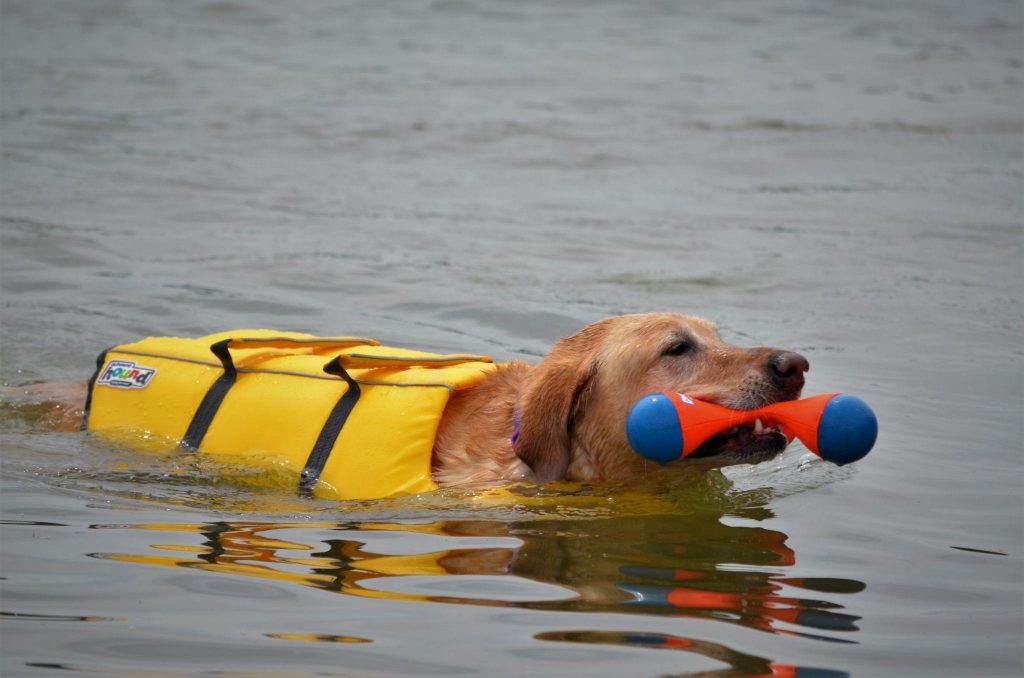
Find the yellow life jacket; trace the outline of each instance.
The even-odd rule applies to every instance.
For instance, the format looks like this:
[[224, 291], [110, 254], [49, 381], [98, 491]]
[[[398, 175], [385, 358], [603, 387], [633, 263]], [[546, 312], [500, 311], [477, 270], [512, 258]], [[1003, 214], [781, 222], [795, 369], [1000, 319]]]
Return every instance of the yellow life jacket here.
[[437, 489], [431, 478], [431, 455], [439, 422], [452, 392], [472, 386], [497, 368], [490, 357], [477, 355], [446, 355], [383, 346], [371, 339], [356, 337], [318, 337], [308, 334], [267, 330], [236, 330], [198, 338], [154, 337], [114, 347], [100, 355], [90, 386], [83, 428], [126, 442], [141, 435], [173, 440], [181, 447], [248, 464], [282, 466], [295, 472], [301, 490], [323, 498], [365, 499]]

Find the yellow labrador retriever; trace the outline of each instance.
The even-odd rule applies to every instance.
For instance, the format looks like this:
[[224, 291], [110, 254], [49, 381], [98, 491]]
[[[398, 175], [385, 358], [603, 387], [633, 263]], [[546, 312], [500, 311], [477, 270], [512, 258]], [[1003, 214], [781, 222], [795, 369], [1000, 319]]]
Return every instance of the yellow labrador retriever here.
[[[797, 353], [771, 348], [740, 348], [721, 341], [714, 324], [700, 318], [672, 313], [649, 313], [607, 318], [559, 341], [536, 367], [517, 361], [502, 365], [473, 388], [455, 392], [444, 412], [433, 447], [432, 478], [440, 486], [513, 480], [613, 480], [646, 473], [656, 465], [631, 451], [624, 424], [632, 403], [647, 394], [668, 389], [738, 409], [751, 409], [779, 401], [799, 398], [809, 362]], [[710, 438], [689, 458], [725, 454], [752, 460], [773, 456], [786, 447], [787, 439], [777, 430], [739, 426]], [[29, 390], [56, 405], [48, 421], [59, 429], [72, 430], [79, 425], [86, 393], [83, 384], [44, 384]]]
[[[772, 348], [741, 348], [722, 342], [714, 325], [700, 318], [672, 313], [653, 313], [613, 317], [592, 324], [558, 342], [538, 366], [512, 361], [472, 389], [455, 394], [444, 414], [434, 448], [433, 475], [439, 486], [502, 480], [608, 480], [638, 475], [656, 465], [633, 452], [626, 437], [625, 420], [632, 403], [647, 394], [669, 389], [738, 409], [751, 409], [775, 402], [799, 398], [810, 363], [800, 354]], [[710, 438], [691, 457], [726, 453], [752, 459], [775, 455], [787, 446], [786, 438], [778, 431], [741, 426]]]

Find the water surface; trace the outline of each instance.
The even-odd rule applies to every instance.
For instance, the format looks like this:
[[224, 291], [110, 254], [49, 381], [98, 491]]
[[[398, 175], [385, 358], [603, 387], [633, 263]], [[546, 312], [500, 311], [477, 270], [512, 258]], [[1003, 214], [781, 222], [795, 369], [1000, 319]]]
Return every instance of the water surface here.
[[[6, 676], [401, 675], [716, 676], [1018, 676], [1024, 668], [1022, 273], [1022, 16], [1020, 2], [786, 3], [330, 3], [3, 0], [0, 17], [0, 377], [3, 381], [0, 576], [0, 671]], [[722, 467], [705, 462], [638, 483], [454, 490], [375, 502], [334, 503], [303, 499], [273, 478], [224, 469], [200, 457], [111, 448], [86, 435], [52, 429], [52, 410], [24, 394], [26, 384], [85, 379], [100, 349], [149, 335], [198, 335], [238, 326], [362, 335], [417, 348], [537, 360], [557, 338], [607, 314], [674, 309], [712, 318], [733, 343], [793, 347], [811, 359], [808, 392], [854, 392], [872, 404], [882, 422], [879, 443], [865, 461], [842, 470], [814, 459], [798, 443], [771, 463]]]

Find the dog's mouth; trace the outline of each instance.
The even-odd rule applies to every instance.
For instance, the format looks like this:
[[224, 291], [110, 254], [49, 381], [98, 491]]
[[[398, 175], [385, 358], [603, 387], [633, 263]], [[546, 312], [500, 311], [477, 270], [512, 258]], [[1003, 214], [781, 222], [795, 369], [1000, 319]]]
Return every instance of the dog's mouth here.
[[724, 455], [746, 458], [754, 457], [765, 458], [776, 455], [785, 449], [789, 441], [779, 428], [764, 426], [759, 418], [754, 423], [735, 426], [711, 437], [690, 454], [687, 458], [700, 458]]

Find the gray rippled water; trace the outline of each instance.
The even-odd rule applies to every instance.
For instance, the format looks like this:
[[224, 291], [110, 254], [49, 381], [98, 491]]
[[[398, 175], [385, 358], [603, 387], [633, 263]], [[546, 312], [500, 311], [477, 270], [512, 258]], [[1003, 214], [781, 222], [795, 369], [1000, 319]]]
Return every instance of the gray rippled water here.
[[[6, 676], [684, 675], [725, 677], [1018, 676], [1024, 668], [1022, 273], [1022, 9], [1019, 1], [796, 2], [297, 2], [1, 0], [0, 7], [0, 350], [2, 462], [0, 484], [0, 671]], [[811, 359], [807, 392], [851, 391], [871, 403], [882, 422], [878, 446], [864, 461], [841, 469], [813, 459], [798, 443], [770, 463], [721, 467], [704, 461], [642, 483], [452, 490], [380, 501], [339, 503], [307, 499], [262, 477], [229, 474], [206, 459], [112, 447], [81, 433], [55, 430], [53, 408], [25, 392], [34, 383], [85, 380], [100, 349], [150, 335], [193, 335], [254, 326], [372, 337], [397, 345], [537, 360], [557, 338], [607, 314], [674, 309], [712, 318], [732, 342], [792, 347]]]

